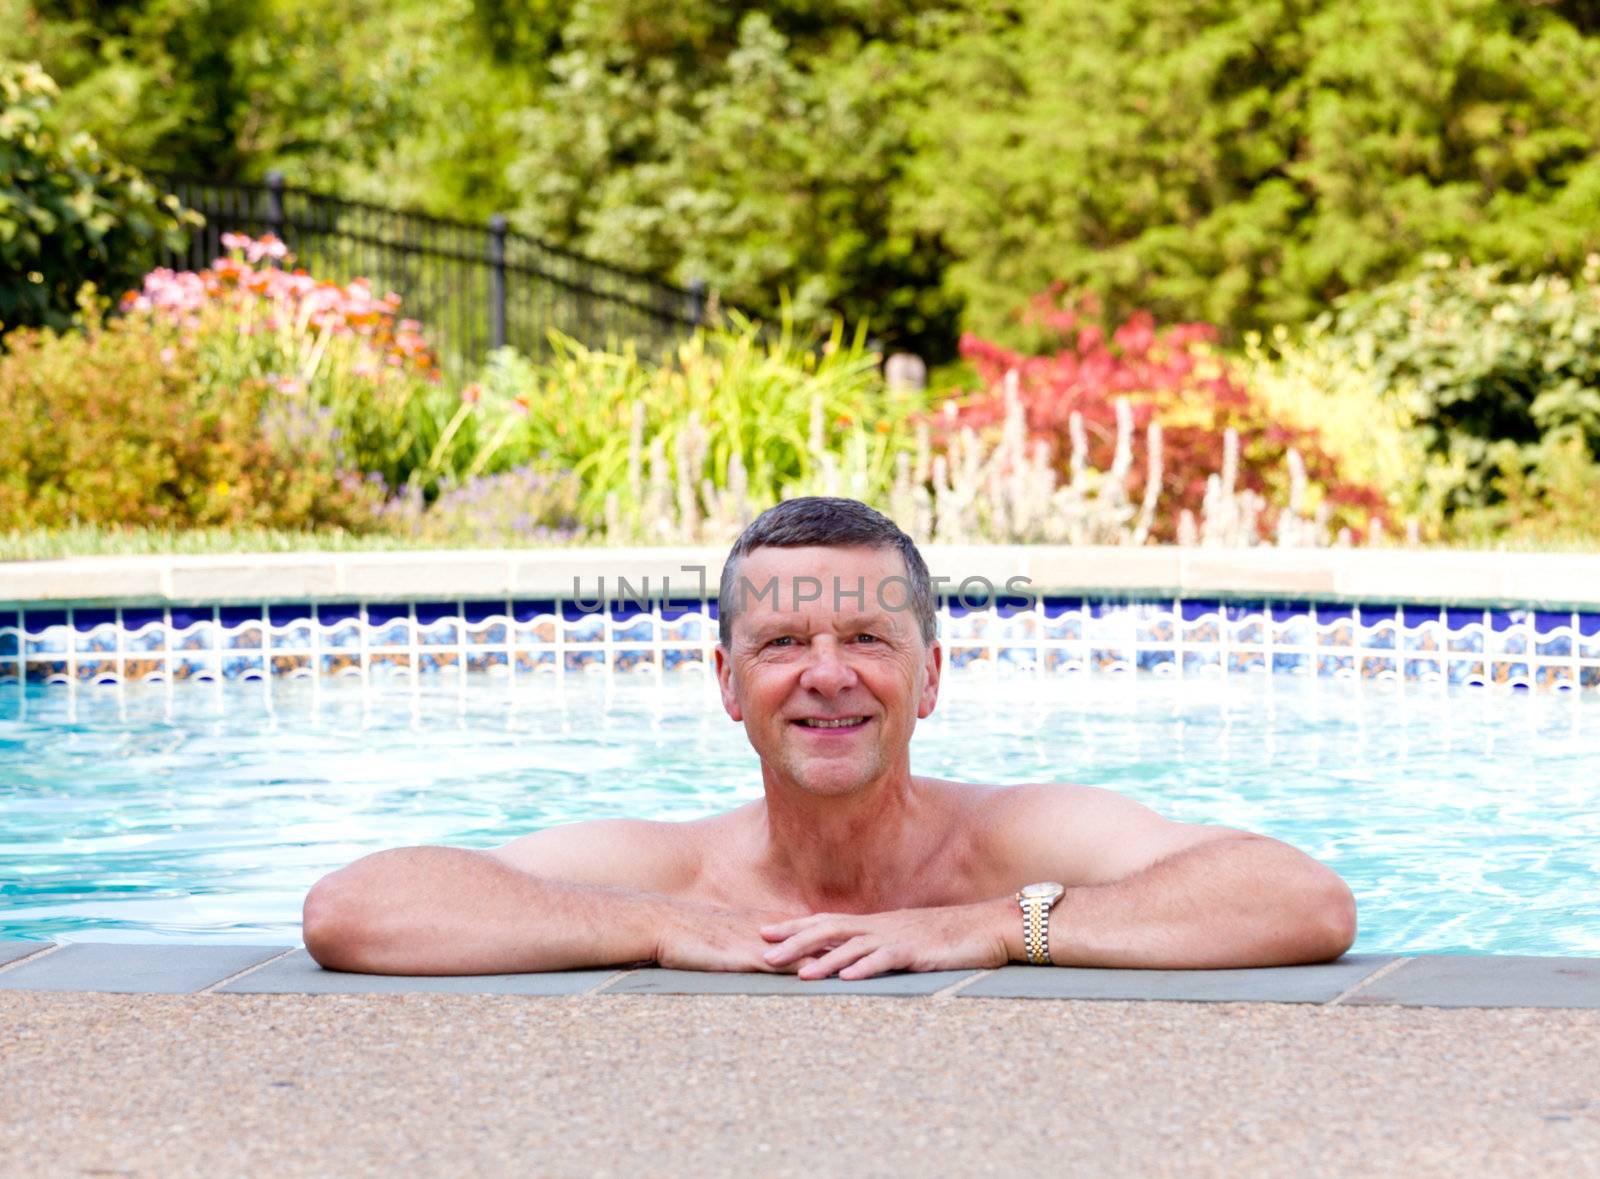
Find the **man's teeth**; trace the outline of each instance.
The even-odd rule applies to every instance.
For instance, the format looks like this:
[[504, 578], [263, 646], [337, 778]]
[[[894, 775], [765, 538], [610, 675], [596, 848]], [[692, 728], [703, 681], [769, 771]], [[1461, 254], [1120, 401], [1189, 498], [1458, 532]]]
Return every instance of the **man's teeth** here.
[[828, 720], [814, 719], [803, 719], [801, 723], [809, 727], [824, 728], [833, 728], [852, 727], [864, 721], [864, 717], [853, 717]]

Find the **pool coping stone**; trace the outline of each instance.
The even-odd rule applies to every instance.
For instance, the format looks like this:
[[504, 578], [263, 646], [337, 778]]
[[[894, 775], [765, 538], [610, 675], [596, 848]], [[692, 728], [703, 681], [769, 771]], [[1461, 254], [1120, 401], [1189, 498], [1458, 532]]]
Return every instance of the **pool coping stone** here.
[[998, 998], [1302, 1003], [1325, 1004], [1341, 997], [1397, 959], [1395, 955], [1349, 954], [1333, 963], [1275, 968], [1206, 970], [1135, 970], [1057, 967], [1048, 970], [1019, 964], [1000, 968], [959, 991], [959, 998]]
[[911, 997], [927, 997], [976, 975], [979, 971], [963, 970], [887, 974], [860, 980], [842, 980], [835, 977], [821, 980], [802, 980], [791, 974], [690, 971], [645, 967], [599, 989], [601, 994], [660, 995], [869, 995]]
[[620, 973], [614, 968], [581, 971], [491, 975], [429, 976], [380, 975], [327, 971], [317, 965], [303, 948], [269, 962], [217, 987], [213, 993], [248, 994], [367, 994], [426, 993], [549, 996], [570, 996], [589, 992]]
[[189, 994], [200, 991], [253, 966], [283, 954], [288, 946], [243, 944], [189, 945], [107, 942], [66, 943], [50, 953], [22, 961], [0, 973], [0, 990], [61, 991], [93, 991], [114, 993]]
[[[447, 550], [191, 555], [97, 556], [0, 562], [0, 606], [149, 606], [253, 603], [464, 600], [573, 597], [576, 589], [591, 595], [603, 577], [615, 586], [618, 575], [660, 588], [668, 578], [681, 596], [713, 595], [727, 550], [710, 546]], [[967, 577], [984, 577], [998, 587], [1014, 576], [1026, 577], [1032, 593], [1138, 599], [1161, 598], [1271, 599], [1592, 611], [1600, 608], [1600, 554], [1393, 549], [1207, 549], [1170, 546], [930, 545], [922, 547], [931, 571], [955, 588]]]
[[781, 974], [679, 971], [651, 967], [473, 976], [385, 976], [323, 971], [302, 949], [281, 945], [96, 942], [0, 941], [0, 990], [176, 994], [482, 994], [559, 997], [635, 995], [851, 996], [1286, 1003], [1345, 1006], [1600, 1008], [1600, 959], [1556, 956], [1427, 954], [1414, 957], [1358, 952], [1331, 964], [1247, 970], [1158, 971], [1012, 966], [990, 971], [965, 970], [893, 974], [870, 979], [805, 981]]
[[55, 949], [57, 943], [38, 941], [0, 941], [0, 968], [15, 961]]
[[1345, 1000], [1350, 1005], [1367, 1006], [1390, 1005], [1446, 1007], [1495, 1007], [1600, 1008], [1600, 958], [1505, 955], [1471, 957], [1452, 955], [1430, 955], [1411, 958]]

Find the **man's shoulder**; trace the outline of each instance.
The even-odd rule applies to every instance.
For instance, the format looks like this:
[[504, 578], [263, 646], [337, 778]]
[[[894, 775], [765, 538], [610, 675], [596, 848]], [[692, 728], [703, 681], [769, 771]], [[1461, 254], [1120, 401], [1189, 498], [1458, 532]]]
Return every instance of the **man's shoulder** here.
[[1012, 784], [950, 783], [941, 783], [948, 787], [979, 820], [1002, 822], [1026, 822], [1047, 813], [1055, 816], [1070, 815], [1082, 810], [1112, 805], [1122, 797], [1109, 790], [1077, 784], [1044, 782]]
[[1132, 798], [1101, 787], [1062, 783], [1030, 783], [982, 788], [973, 811], [973, 828], [983, 854], [1016, 874], [1042, 880], [1055, 879], [1069, 885], [1103, 883], [1121, 879], [1168, 855], [1215, 837], [1224, 830], [1170, 821]]
[[683, 822], [628, 818], [598, 819], [546, 827], [490, 851], [497, 859], [530, 874], [574, 884], [608, 885], [669, 894], [686, 890], [699, 873], [705, 849], [717, 831], [716, 821], [726, 816]]

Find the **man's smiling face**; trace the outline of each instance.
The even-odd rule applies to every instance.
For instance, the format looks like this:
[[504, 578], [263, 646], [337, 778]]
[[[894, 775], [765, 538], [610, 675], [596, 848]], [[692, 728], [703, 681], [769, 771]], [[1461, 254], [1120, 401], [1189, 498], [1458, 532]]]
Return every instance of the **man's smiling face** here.
[[925, 646], [911, 605], [904, 562], [896, 549], [821, 547], [757, 548], [739, 564], [740, 592], [730, 650], [717, 649], [717, 669], [725, 708], [734, 721], [742, 721], [766, 771], [815, 794], [847, 794], [870, 784], [898, 765], [908, 773], [909, 744], [916, 720], [930, 715], [936, 702], [941, 659], [937, 643]]

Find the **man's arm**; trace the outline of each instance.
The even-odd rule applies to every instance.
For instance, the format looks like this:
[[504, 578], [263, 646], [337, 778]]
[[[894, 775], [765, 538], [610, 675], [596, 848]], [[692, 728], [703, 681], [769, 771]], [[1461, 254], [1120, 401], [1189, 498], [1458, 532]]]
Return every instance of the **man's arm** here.
[[[1350, 948], [1355, 936], [1356, 910], [1351, 891], [1335, 873], [1288, 845], [1255, 834], [1223, 835], [1173, 855], [1119, 882], [1069, 888], [1049, 917], [1050, 957], [1056, 965], [1166, 969], [1213, 969], [1293, 965], [1333, 960]], [[1013, 899], [1006, 927], [1010, 960], [1025, 960], [1020, 912]]]
[[[1347, 950], [1354, 939], [1356, 915], [1351, 891], [1335, 873], [1287, 844], [1234, 829], [1175, 823], [1122, 796], [1093, 788], [1041, 786], [1009, 789], [997, 797], [986, 840], [989, 854], [1007, 865], [1016, 884], [1057, 879], [1068, 887], [1050, 918], [1051, 958], [1058, 965], [1184, 969], [1288, 965], [1332, 960]], [[763, 936], [779, 944], [766, 960], [781, 967], [832, 944], [800, 976], [861, 978], [889, 969], [927, 970], [996, 965], [1025, 959], [1020, 908], [1010, 894], [977, 904], [866, 915], [817, 914], [762, 928]]]
[[550, 828], [489, 852], [439, 847], [403, 848], [372, 854], [319, 880], [305, 900], [303, 928], [308, 952], [326, 969], [385, 974], [479, 974], [561, 970], [652, 960], [702, 969], [775, 970], [759, 960], [764, 944], [753, 929], [764, 917], [678, 900], [668, 894], [684, 887], [696, 869], [671, 824], [613, 820]]
[[[1050, 917], [1052, 960], [1061, 965], [1184, 969], [1285, 965], [1331, 960], [1347, 950], [1355, 937], [1356, 913], [1352, 893], [1336, 873], [1286, 843], [1235, 829], [1170, 821], [1133, 800], [1107, 790], [1077, 786], [1029, 786], [1007, 791], [995, 829], [998, 856], [1007, 852], [1027, 880], [1061, 880], [1068, 889]], [[1007, 946], [1023, 961], [1020, 910]]]

